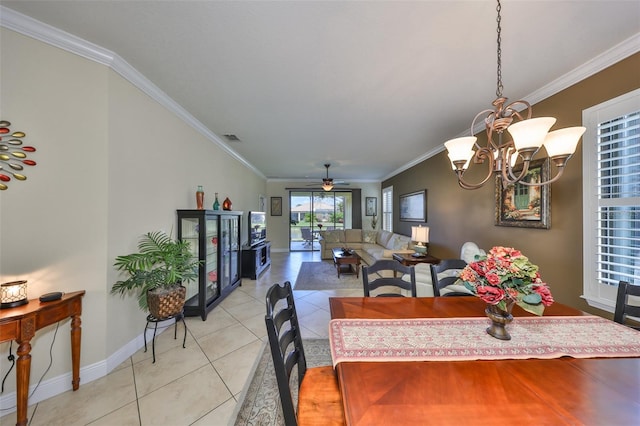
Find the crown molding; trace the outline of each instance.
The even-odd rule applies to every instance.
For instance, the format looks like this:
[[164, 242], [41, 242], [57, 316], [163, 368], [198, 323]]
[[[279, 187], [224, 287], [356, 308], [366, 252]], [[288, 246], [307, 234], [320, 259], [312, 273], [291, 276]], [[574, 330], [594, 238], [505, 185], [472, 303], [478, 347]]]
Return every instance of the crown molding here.
[[263, 179], [267, 179], [265, 175], [241, 156], [227, 146], [219, 136], [215, 134], [180, 105], [117, 54], [85, 40], [4, 6], [0, 6], [0, 26], [77, 55], [108, 67], [128, 81], [134, 86], [173, 113], [194, 129], [229, 155]]

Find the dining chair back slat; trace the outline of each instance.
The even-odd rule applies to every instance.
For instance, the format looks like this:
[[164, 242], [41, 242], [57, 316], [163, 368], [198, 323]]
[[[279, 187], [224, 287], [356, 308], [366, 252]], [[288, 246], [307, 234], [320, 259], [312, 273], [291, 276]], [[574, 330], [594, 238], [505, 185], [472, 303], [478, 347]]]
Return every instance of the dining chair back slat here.
[[[640, 325], [628, 324], [627, 316], [638, 318], [640, 318], [640, 286], [631, 285], [631, 284], [625, 281], [619, 281], [614, 318], [615, 322], [628, 326], [635, 329], [640, 330]], [[630, 297], [637, 297], [638, 304], [631, 304]]]
[[[395, 260], [383, 259], [385, 260], [379, 260], [369, 266], [363, 266], [362, 271], [364, 297], [371, 297], [371, 291], [383, 287], [390, 286], [399, 288], [410, 292], [412, 298], [417, 296], [415, 270], [413, 266], [406, 266]], [[398, 293], [382, 293], [375, 296], [378, 297], [400, 297], [404, 295]], [[411, 279], [407, 282], [401, 278], [407, 273]], [[370, 274], [378, 277], [371, 280]], [[385, 276], [392, 273], [392, 277]]]
[[470, 296], [469, 292], [454, 291], [444, 292], [442, 290], [454, 284], [458, 279], [458, 272], [465, 268], [467, 266], [467, 262], [461, 259], [445, 259], [436, 264], [431, 264], [430, 266], [434, 297], [445, 296]]

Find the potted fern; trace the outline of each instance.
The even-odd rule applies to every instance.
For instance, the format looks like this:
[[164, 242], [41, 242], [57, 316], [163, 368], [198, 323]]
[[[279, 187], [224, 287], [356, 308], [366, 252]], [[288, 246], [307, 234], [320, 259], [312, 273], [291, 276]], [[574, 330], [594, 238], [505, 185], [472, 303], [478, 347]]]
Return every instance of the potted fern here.
[[138, 292], [138, 302], [141, 309], [148, 312], [154, 317], [159, 319], [171, 317], [182, 312], [185, 300], [186, 290], [182, 283], [197, 279], [200, 262], [191, 252], [189, 242], [174, 240], [163, 232], [150, 232], [142, 236], [138, 246], [138, 252], [116, 257], [114, 267], [119, 271], [125, 272], [129, 277], [125, 280], [118, 281], [112, 286], [111, 293], [123, 295], [131, 291]]

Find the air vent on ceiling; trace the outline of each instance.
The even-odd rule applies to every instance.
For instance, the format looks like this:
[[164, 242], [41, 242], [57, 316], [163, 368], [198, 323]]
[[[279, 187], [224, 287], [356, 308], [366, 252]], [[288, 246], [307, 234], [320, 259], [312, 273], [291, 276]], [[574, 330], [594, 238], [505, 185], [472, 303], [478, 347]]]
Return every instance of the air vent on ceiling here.
[[233, 142], [238, 142], [241, 140], [236, 136], [238, 135], [232, 134], [225, 134], [223, 135], [228, 141]]

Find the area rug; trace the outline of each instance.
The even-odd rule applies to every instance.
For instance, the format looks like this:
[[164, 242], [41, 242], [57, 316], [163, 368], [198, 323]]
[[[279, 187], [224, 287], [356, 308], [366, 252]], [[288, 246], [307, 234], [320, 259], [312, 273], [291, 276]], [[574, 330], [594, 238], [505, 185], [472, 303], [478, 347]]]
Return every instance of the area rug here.
[[295, 283], [294, 290], [314, 290], [351, 289], [363, 289], [363, 284], [361, 275], [362, 269], [358, 278], [355, 274], [347, 274], [341, 273], [340, 279], [338, 278], [336, 269], [332, 261], [325, 261], [319, 262], [303, 262], [301, 266]]
[[[268, 342], [264, 348], [263, 352], [256, 364], [255, 371], [238, 404], [239, 408], [235, 422], [235, 426], [279, 426], [285, 424], [283, 417], [273, 363]], [[313, 367], [331, 365], [331, 357], [328, 339], [304, 339], [303, 345], [308, 368]], [[292, 390], [297, 391], [296, 374], [295, 369], [292, 373]], [[297, 392], [294, 392], [294, 404], [297, 399]]]

